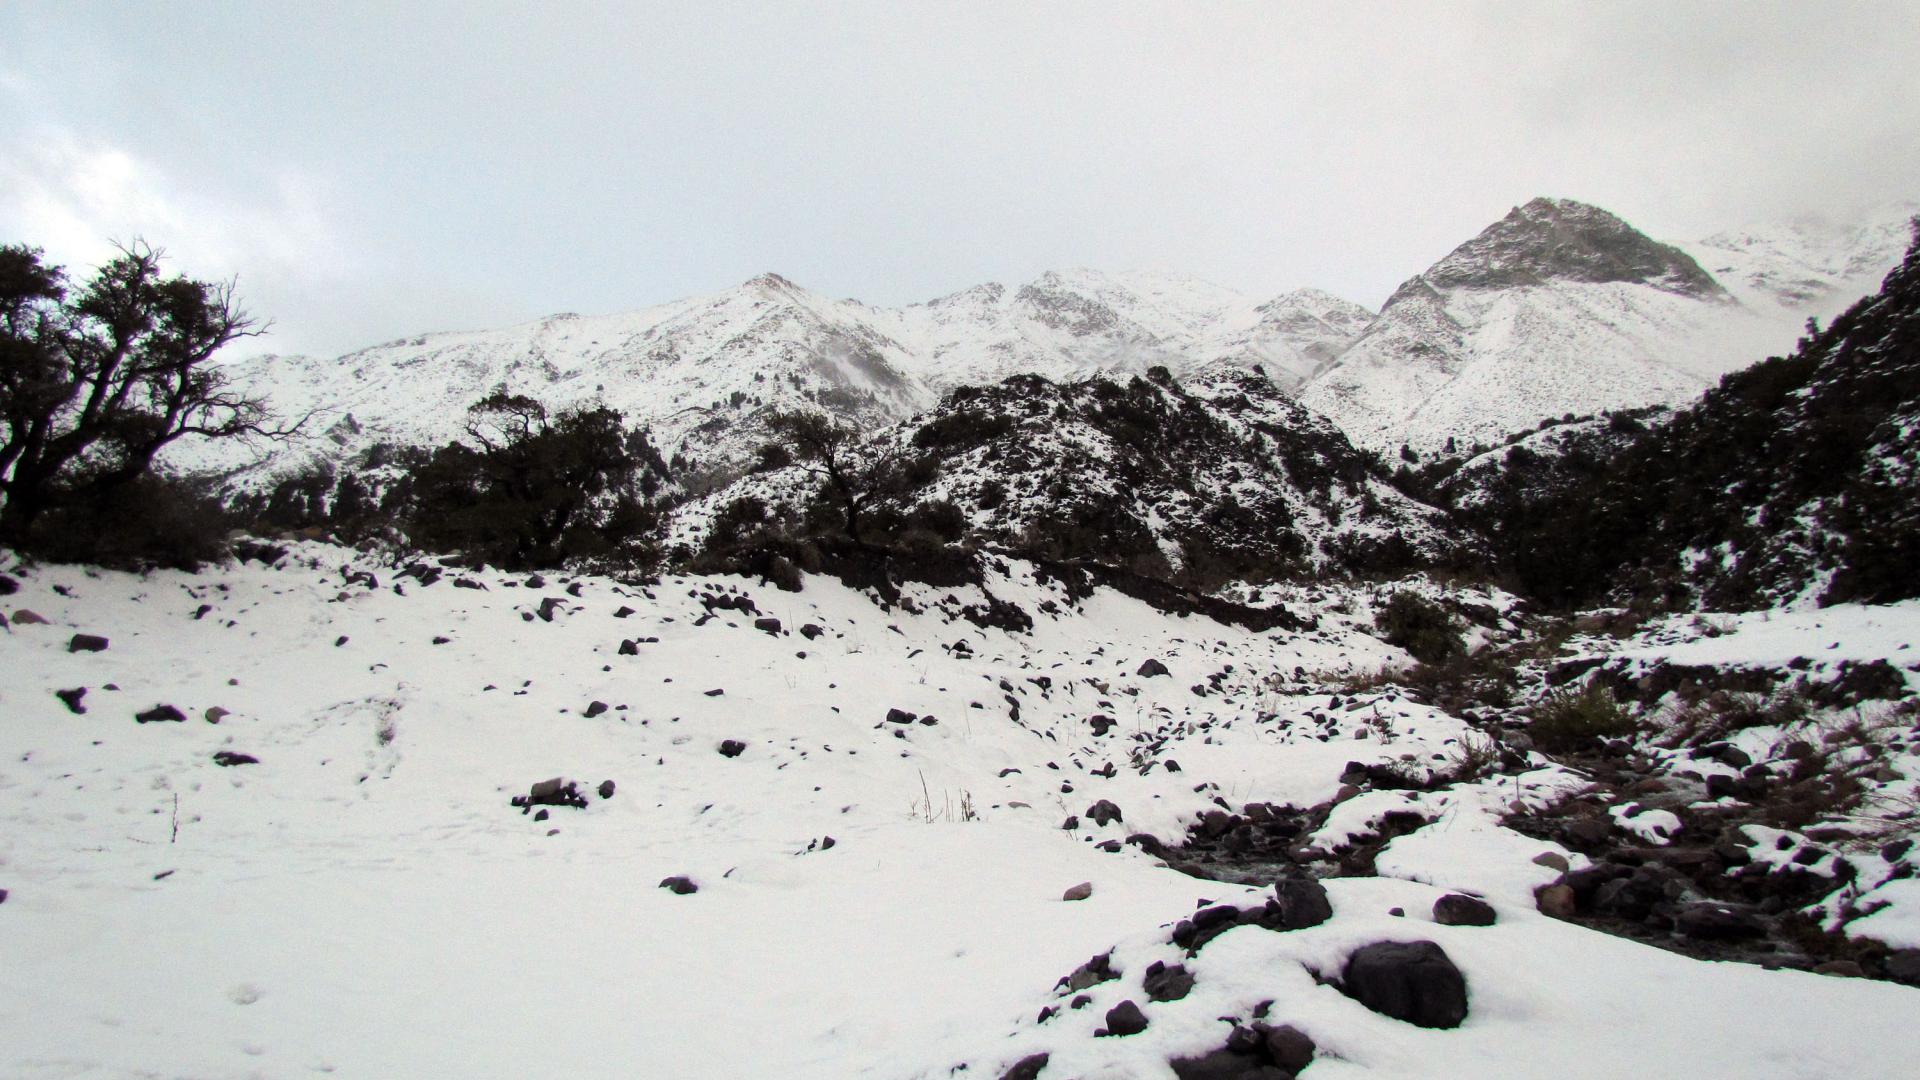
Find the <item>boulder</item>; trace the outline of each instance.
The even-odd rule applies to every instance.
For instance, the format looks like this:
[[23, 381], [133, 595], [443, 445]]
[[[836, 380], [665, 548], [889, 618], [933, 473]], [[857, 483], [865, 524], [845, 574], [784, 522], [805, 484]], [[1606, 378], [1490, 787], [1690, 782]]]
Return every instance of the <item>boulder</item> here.
[[50, 625], [49, 620], [29, 609], [19, 609], [13, 614], [12, 622], [16, 625]]
[[782, 623], [778, 618], [768, 617], [756, 618], [753, 624], [755, 629], [776, 637], [782, 633]]
[[1434, 921], [1442, 925], [1457, 926], [1492, 926], [1496, 920], [1496, 914], [1491, 905], [1480, 899], [1460, 893], [1451, 893], [1436, 899], [1432, 911]]
[[1291, 1080], [1294, 1074], [1268, 1064], [1261, 1055], [1236, 1050], [1226, 1046], [1196, 1058], [1174, 1059], [1168, 1063], [1178, 1080]]
[[1745, 905], [1708, 901], [1699, 901], [1684, 905], [1674, 916], [1675, 930], [1687, 937], [1703, 940], [1735, 940], [1763, 936], [1767, 929], [1766, 923], [1755, 910]]
[[719, 745], [718, 752], [723, 756], [729, 758], [735, 758], [741, 755], [747, 747], [746, 743], [740, 740], [726, 739]]
[[1183, 999], [1190, 993], [1196, 980], [1182, 964], [1168, 965], [1156, 960], [1146, 970], [1143, 980], [1143, 988], [1151, 1001], [1171, 1001]]
[[75, 633], [70, 639], [67, 650], [71, 653], [86, 652], [98, 652], [105, 651], [109, 644], [109, 639], [103, 636], [81, 633]]
[[1148, 1021], [1137, 1004], [1131, 1000], [1124, 1000], [1109, 1010], [1106, 1015], [1106, 1027], [1095, 1032], [1096, 1036], [1126, 1036], [1140, 1033], [1148, 1028]]
[[1897, 982], [1912, 986], [1920, 986], [1920, 949], [1907, 948], [1893, 951], [1885, 959], [1884, 966], [1887, 977]]
[[812, 640], [820, 636], [826, 632], [823, 627], [813, 623], [807, 623], [802, 626], [800, 630], [801, 635], [808, 640]]
[[86, 713], [86, 708], [81, 702], [87, 692], [86, 687], [55, 690], [55, 696], [63, 702], [70, 712], [77, 715]]
[[1050, 1055], [1044, 1052], [1030, 1055], [1021, 1059], [1002, 1074], [1000, 1080], [1036, 1080], [1050, 1060]]
[[1275, 881], [1275, 900], [1261, 923], [1271, 929], [1289, 931], [1307, 928], [1326, 922], [1333, 914], [1326, 888], [1318, 881], [1307, 876], [1291, 876]]
[[588, 718], [596, 717], [608, 711], [609, 707], [604, 701], [594, 700], [588, 705], [584, 711], [584, 716]]
[[204, 711], [203, 716], [206, 722], [213, 724], [217, 724], [227, 716], [231, 715], [231, 711], [221, 706], [212, 706]]
[[610, 799], [614, 794], [616, 790], [615, 782], [610, 779], [601, 781], [596, 790], [599, 797], [603, 800]]
[[632, 640], [622, 640], [618, 648], [618, 655], [625, 656], [637, 656], [639, 651], [637, 642]]
[[1113, 822], [1123, 821], [1122, 811], [1115, 804], [1108, 800], [1103, 800], [1098, 801], [1088, 808], [1085, 815], [1099, 825], [1103, 826]]
[[916, 714], [897, 708], [889, 708], [885, 717], [886, 722], [904, 725], [913, 723], [919, 718]]
[[136, 714], [136, 721], [140, 723], [165, 722], [184, 722], [185, 716], [179, 709], [169, 704], [159, 704], [151, 708]]
[[217, 752], [212, 756], [215, 764], [222, 767], [229, 767], [241, 765], [258, 764], [260, 759], [248, 754], [222, 750]]
[[1062, 896], [1062, 902], [1079, 901], [1089, 899], [1094, 891], [1090, 882], [1082, 882], [1065, 890]]
[[1573, 888], [1565, 884], [1553, 884], [1541, 888], [1535, 893], [1538, 910], [1543, 914], [1558, 919], [1572, 919], [1577, 913], [1576, 895]]
[[1342, 988], [1345, 993], [1372, 1011], [1422, 1027], [1440, 1029], [1457, 1027], [1468, 1015], [1468, 998], [1464, 977], [1439, 945], [1429, 940], [1406, 942], [1377, 942], [1358, 949], [1349, 957], [1342, 974]]
[[660, 882], [658, 887], [667, 889], [677, 895], [688, 895], [698, 892], [698, 885], [688, 877], [683, 875], [676, 875], [664, 879]]
[[1162, 662], [1156, 658], [1150, 658], [1142, 663], [1135, 673], [1141, 677], [1149, 677], [1170, 676], [1170, 671]]
[[1318, 1047], [1311, 1038], [1293, 1025], [1281, 1025], [1267, 1031], [1264, 1041], [1267, 1052], [1274, 1065], [1291, 1075], [1296, 1074], [1310, 1065]]

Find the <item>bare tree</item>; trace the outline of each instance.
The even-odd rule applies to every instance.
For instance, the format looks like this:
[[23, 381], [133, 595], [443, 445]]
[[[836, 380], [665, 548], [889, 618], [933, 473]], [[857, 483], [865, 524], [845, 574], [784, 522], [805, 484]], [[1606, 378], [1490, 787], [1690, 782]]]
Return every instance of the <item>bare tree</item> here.
[[895, 455], [885, 450], [864, 457], [855, 452], [860, 433], [854, 427], [825, 414], [797, 411], [775, 413], [768, 422], [772, 431], [789, 448], [798, 465], [824, 480], [827, 492], [842, 512], [848, 537], [856, 544], [865, 546], [862, 530], [864, 513], [881, 490], [893, 464]]
[[21, 542], [42, 513], [124, 485], [147, 473], [161, 449], [185, 436], [285, 438], [300, 426], [276, 427], [263, 401], [235, 390], [211, 358], [224, 346], [263, 331], [235, 302], [231, 283], [210, 283], [161, 274], [162, 251], [137, 242], [99, 269], [87, 284], [71, 291], [63, 269], [42, 263], [40, 250], [20, 245], [0, 246], [0, 495], [0, 539]]

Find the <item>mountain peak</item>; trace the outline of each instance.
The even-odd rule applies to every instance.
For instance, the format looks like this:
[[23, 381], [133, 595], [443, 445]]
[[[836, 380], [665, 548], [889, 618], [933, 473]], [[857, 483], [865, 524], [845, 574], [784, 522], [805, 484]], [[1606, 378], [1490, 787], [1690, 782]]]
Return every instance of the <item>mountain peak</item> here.
[[742, 287], [765, 290], [788, 291], [796, 291], [800, 288], [790, 280], [775, 272], [766, 272], [743, 283]]
[[1592, 205], [1568, 199], [1538, 197], [1516, 208], [1435, 264], [1422, 277], [1435, 288], [1500, 288], [1560, 282], [1645, 284], [1669, 292], [1702, 297], [1723, 295], [1723, 289], [1689, 255], [1675, 247], [1654, 241], [1612, 213]]

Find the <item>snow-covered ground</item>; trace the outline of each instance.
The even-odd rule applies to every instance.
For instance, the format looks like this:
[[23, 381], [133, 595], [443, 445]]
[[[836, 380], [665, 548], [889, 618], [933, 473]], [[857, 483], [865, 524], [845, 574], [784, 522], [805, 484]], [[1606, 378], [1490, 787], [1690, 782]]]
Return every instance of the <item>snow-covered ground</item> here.
[[[1017, 562], [985, 588], [1035, 616], [1031, 634], [981, 629], [958, 616], [983, 590], [911, 587], [897, 608], [818, 577], [794, 594], [742, 580], [670, 578], [651, 586], [559, 576], [539, 587], [494, 572], [422, 583], [343, 549], [309, 543], [280, 565], [136, 576], [63, 567], [15, 569], [0, 660], [0, 1072], [5, 1077], [995, 1077], [1024, 1056], [1049, 1053], [1043, 1077], [1170, 1077], [1169, 1059], [1208, 1052], [1262, 1002], [1321, 1046], [1306, 1076], [1901, 1076], [1912, 1057], [1904, 1023], [1920, 996], [1894, 984], [1696, 961], [1539, 915], [1531, 892], [1557, 873], [1534, 858], [1567, 851], [1499, 826], [1506, 805], [1546, 800], [1576, 780], [1551, 764], [1435, 793], [1372, 791], [1338, 804], [1311, 844], [1340, 845], [1398, 809], [1432, 820], [1379, 853], [1376, 878], [1331, 879], [1332, 920], [1288, 933], [1242, 925], [1185, 961], [1196, 985], [1184, 999], [1149, 1002], [1139, 984], [1148, 963], [1181, 959], [1166, 927], [1207, 902], [1252, 902], [1258, 890], [1183, 876], [1136, 846], [1097, 847], [1142, 831], [1176, 843], [1201, 811], [1262, 801], [1307, 806], [1334, 798], [1349, 760], [1437, 767], [1461, 752], [1467, 724], [1392, 692], [1329, 697], [1322, 680], [1407, 660], [1363, 631], [1366, 617], [1321, 610], [1318, 630], [1261, 632], [1164, 614], [1104, 590], [1077, 605]], [[1435, 940], [1465, 972], [1472, 1012], [1457, 1030], [1425, 1030], [1376, 1014], [1316, 979], [1369, 941]], [[1057, 979], [1109, 948], [1121, 978], [1090, 988], [1091, 1006], [1035, 1023]], [[588, 806], [525, 816], [508, 801], [555, 775], [578, 780]], [[1432, 902], [1450, 888], [1483, 894], [1499, 914], [1491, 927], [1435, 925]], [[1120, 999], [1141, 1002], [1150, 1026], [1137, 1036], [1092, 1037]], [[140, 723], [134, 715], [165, 703], [186, 719]], [[108, 637], [104, 651], [69, 651], [74, 633]], [[1097, 826], [1088, 810], [1104, 799], [1124, 818]], [[720, 593], [750, 597], [753, 611], [711, 604]], [[657, 886], [678, 874], [699, 885], [687, 896]], [[85, 687], [76, 714], [55, 693]], [[260, 759], [222, 767], [221, 751]]]

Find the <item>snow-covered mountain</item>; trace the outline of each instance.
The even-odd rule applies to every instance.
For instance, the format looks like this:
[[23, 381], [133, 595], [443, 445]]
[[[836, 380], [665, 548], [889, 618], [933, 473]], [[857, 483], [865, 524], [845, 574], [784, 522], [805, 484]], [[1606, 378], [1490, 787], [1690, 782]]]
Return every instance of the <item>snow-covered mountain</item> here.
[[1310, 287], [1264, 301], [1197, 279], [1164, 274], [1058, 270], [1016, 287], [990, 282], [924, 303], [888, 308], [829, 298], [769, 273], [726, 291], [624, 314], [552, 317], [504, 329], [422, 335], [330, 359], [292, 356], [248, 359], [230, 370], [289, 416], [315, 415], [302, 442], [277, 449], [263, 467], [241, 447], [180, 447], [172, 461], [184, 467], [247, 471], [250, 483], [322, 460], [341, 461], [376, 443], [438, 444], [458, 433], [465, 406], [497, 389], [526, 394], [553, 408], [603, 402], [648, 428], [665, 453], [716, 467], [739, 465], [764, 441], [767, 410], [818, 406], [866, 428], [896, 421], [932, 406], [948, 390], [1031, 374], [1056, 382], [1165, 367], [1181, 379], [1257, 370], [1334, 420], [1359, 444], [1381, 449], [1492, 439], [1555, 415], [1689, 401], [1721, 374], [1792, 346], [1808, 316], [1826, 318], [1866, 291], [1900, 258], [1912, 205], [1881, 208], [1867, 223], [1845, 226], [1808, 220], [1758, 227], [1679, 247], [1656, 242], [1604, 210], [1565, 200], [1535, 199], [1399, 287], [1380, 313]]
[[1686, 249], [1654, 241], [1608, 212], [1579, 202], [1541, 198], [1523, 205], [1400, 287], [1371, 324], [1303, 389], [1303, 401], [1333, 418], [1358, 443], [1384, 449], [1404, 444], [1426, 449], [1498, 438], [1557, 415], [1682, 402], [1696, 396], [1719, 376], [1791, 346], [1808, 316], [1827, 317], [1872, 288], [1905, 248], [1907, 208], [1888, 208], [1873, 225], [1846, 228], [1793, 223], [1715, 237]]
[[[375, 443], [438, 444], [457, 434], [465, 407], [496, 389], [525, 394], [552, 408], [604, 402], [647, 428], [667, 454], [737, 464], [765, 439], [760, 421], [769, 409], [819, 406], [862, 426], [891, 422], [931, 406], [946, 391], [1026, 373], [1065, 381], [1101, 373], [1131, 374], [1158, 365], [1182, 374], [1260, 366], [1283, 387], [1294, 387], [1371, 317], [1366, 309], [1317, 290], [1302, 290], [1262, 303], [1195, 278], [1080, 270], [1047, 273], [1016, 289], [991, 282], [922, 304], [892, 310], [823, 296], [770, 273], [729, 290], [621, 315], [561, 315], [498, 330], [429, 334], [376, 346], [335, 359], [281, 355], [250, 359], [231, 370], [240, 383], [267, 395], [284, 415], [316, 414], [305, 441], [277, 452], [266, 472], [283, 473], [318, 460], [338, 460]], [[252, 460], [241, 447], [187, 447], [176, 459], [187, 466], [238, 469]]]

